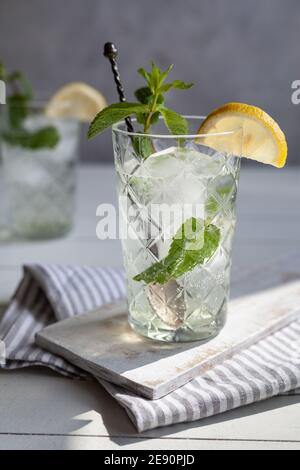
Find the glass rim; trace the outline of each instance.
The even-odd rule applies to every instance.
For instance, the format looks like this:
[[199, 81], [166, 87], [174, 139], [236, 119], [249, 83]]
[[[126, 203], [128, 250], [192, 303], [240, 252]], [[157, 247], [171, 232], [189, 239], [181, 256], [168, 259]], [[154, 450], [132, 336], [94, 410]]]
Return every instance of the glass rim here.
[[[146, 137], [156, 139], [171, 139], [175, 140], [180, 139], [198, 139], [202, 137], [206, 137], [208, 134], [210, 137], [215, 136], [215, 137], [222, 136], [232, 136], [237, 132], [242, 130], [242, 127], [240, 126], [231, 130], [232, 131], [227, 131], [211, 133], [183, 134], [184, 135], [166, 134], [157, 134], [147, 133], [147, 134], [140, 132], [130, 132], [127, 130], [120, 129], [119, 125], [124, 125], [126, 120], [122, 120], [112, 125], [112, 131], [120, 134], [129, 136]], [[184, 118], [188, 120], [203, 120], [208, 116], [190, 115], [183, 115]], [[137, 122], [137, 118], [133, 118], [132, 121]], [[158, 117], [161, 121], [162, 116]]]

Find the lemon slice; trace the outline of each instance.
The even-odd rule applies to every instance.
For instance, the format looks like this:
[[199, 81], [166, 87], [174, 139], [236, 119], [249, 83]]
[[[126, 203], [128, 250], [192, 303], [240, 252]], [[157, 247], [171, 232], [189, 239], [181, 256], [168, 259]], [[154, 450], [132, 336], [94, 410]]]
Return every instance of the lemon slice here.
[[[260, 108], [246, 104], [233, 102], [226, 104], [209, 114], [200, 127], [198, 131], [199, 134], [213, 134], [232, 131], [240, 128], [243, 132], [242, 139], [242, 156], [265, 164], [269, 164], [279, 168], [284, 167], [287, 156], [287, 145], [285, 136], [277, 123], [265, 112]], [[206, 135], [201, 142], [218, 150], [224, 150], [225, 135], [223, 139], [216, 135]], [[231, 135], [230, 151], [237, 155], [241, 155], [241, 133], [237, 132]]]
[[66, 85], [61, 88], [55, 93], [46, 106], [46, 115], [52, 118], [74, 118], [85, 122], [89, 122], [94, 118], [97, 113], [107, 106], [107, 102], [101, 93], [92, 87], [82, 82], [74, 82]]

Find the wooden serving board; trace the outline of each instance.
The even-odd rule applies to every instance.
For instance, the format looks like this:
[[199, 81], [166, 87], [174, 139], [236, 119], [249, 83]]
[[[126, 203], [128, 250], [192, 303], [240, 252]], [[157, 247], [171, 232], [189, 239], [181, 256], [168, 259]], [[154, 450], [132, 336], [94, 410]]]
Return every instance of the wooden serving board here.
[[157, 343], [140, 337], [131, 330], [127, 322], [127, 311], [125, 302], [114, 303], [84, 315], [53, 324], [36, 335], [37, 344], [53, 353], [63, 357], [72, 363], [98, 377], [119, 385], [135, 393], [150, 399], [157, 399], [169, 393], [215, 365], [223, 361], [242, 349], [256, 342], [276, 330], [283, 327], [293, 320], [300, 317], [300, 281], [296, 280], [278, 287], [268, 288], [253, 294], [246, 294], [230, 302], [227, 324], [218, 337], [202, 345], [196, 343], [172, 344]]

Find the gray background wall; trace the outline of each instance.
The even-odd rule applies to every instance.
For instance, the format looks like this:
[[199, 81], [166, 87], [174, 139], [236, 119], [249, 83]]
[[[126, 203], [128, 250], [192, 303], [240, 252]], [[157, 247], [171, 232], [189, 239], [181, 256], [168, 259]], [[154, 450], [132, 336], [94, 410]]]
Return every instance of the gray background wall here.
[[[141, 83], [135, 71], [140, 65], [147, 65], [152, 58], [163, 67], [175, 62], [174, 77], [195, 82], [196, 86], [191, 91], [170, 93], [168, 104], [181, 113], [205, 114], [215, 107], [227, 101], [244, 101], [263, 107], [277, 119], [287, 134], [290, 151], [290, 162], [299, 163], [300, 106], [291, 104], [291, 81], [300, 78], [300, 0], [86, 0], [0, 0], [0, 56], [10, 68], [23, 68], [41, 94], [48, 94], [64, 83], [73, 80], [84, 80], [99, 88], [110, 101], [116, 101], [116, 96], [107, 62], [102, 56], [102, 46], [105, 41], [112, 40], [118, 44], [120, 51], [119, 66], [130, 99], [132, 91]], [[93, 142], [84, 144], [84, 159], [110, 161], [112, 157], [110, 136], [108, 132]]]

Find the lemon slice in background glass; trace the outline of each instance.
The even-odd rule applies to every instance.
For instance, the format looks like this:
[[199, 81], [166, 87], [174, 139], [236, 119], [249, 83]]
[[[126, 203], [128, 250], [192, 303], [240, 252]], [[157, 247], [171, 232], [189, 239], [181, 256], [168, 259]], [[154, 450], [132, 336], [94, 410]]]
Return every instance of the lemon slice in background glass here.
[[[242, 156], [265, 164], [269, 164], [279, 168], [284, 167], [287, 156], [287, 143], [283, 132], [273, 118], [260, 108], [246, 104], [233, 102], [226, 104], [210, 113], [201, 125], [198, 131], [199, 134], [208, 134], [200, 138], [201, 142], [217, 150], [222, 151], [222, 139], [218, 136], [213, 134], [233, 131], [237, 129], [241, 129], [243, 133], [243, 141]], [[232, 150], [233, 154], [240, 155], [240, 145], [237, 141], [235, 147], [234, 142], [234, 132]]]
[[97, 113], [107, 106], [106, 100], [100, 92], [94, 88], [82, 82], [75, 82], [73, 83], [69, 83], [58, 90], [49, 101], [45, 111], [47, 116], [53, 118], [74, 118], [84, 122], [89, 122], [94, 118]]

